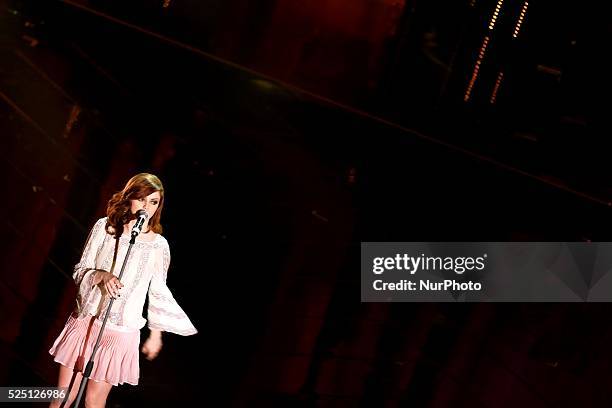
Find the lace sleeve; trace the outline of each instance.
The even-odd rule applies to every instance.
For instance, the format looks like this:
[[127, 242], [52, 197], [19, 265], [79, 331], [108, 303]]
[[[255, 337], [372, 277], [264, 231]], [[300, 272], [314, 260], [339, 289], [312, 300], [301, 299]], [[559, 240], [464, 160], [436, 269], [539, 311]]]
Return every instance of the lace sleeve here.
[[186, 314], [178, 304], [166, 284], [167, 274], [170, 261], [170, 251], [167, 242], [164, 238], [162, 247], [156, 254], [155, 269], [151, 281], [148, 294], [149, 298], [147, 314], [149, 328], [174, 333], [185, 336], [196, 334], [197, 331]]
[[83, 279], [88, 272], [94, 270], [97, 253], [104, 240], [106, 219], [101, 217], [95, 224], [90, 232], [83, 251], [80, 261], [74, 266], [74, 272], [72, 276], [77, 286], [80, 286]]

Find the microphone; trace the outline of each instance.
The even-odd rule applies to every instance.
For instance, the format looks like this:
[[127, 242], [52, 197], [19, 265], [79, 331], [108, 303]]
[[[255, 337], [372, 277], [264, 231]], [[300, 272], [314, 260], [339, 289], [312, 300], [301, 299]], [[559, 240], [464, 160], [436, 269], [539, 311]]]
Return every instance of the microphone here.
[[148, 215], [146, 211], [143, 209], [139, 209], [136, 214], [137, 219], [132, 229], [131, 234], [132, 237], [135, 237], [141, 233], [144, 222], [148, 219]]

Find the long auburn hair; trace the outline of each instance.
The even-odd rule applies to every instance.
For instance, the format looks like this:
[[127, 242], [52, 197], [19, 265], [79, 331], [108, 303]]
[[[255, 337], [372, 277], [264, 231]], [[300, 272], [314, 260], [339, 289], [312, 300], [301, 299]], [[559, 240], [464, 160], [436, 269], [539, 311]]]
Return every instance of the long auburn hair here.
[[159, 178], [153, 174], [147, 173], [139, 173], [130, 179], [122, 190], [115, 193], [108, 202], [106, 211], [107, 215], [106, 231], [119, 237], [123, 232], [123, 225], [135, 218], [135, 215], [130, 212], [131, 205], [130, 200], [135, 200], [143, 198], [157, 191], [160, 195], [159, 205], [155, 213], [149, 220], [149, 228], [156, 233], [161, 234], [163, 230], [160, 221], [162, 211], [164, 202], [164, 188]]

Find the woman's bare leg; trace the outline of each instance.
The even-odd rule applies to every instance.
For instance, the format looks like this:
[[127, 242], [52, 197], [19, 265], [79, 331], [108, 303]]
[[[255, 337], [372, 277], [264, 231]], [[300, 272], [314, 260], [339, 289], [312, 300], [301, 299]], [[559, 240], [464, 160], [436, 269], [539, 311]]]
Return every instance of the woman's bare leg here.
[[[70, 368], [60, 365], [59, 375], [58, 382], [58, 387], [63, 387], [67, 389], [74, 376], [74, 383], [71, 390], [69, 397], [64, 407], [69, 407], [76, 398], [81, 381], [82, 376], [81, 373], [76, 373], [76, 377], [72, 368]], [[59, 408], [62, 402], [62, 399], [58, 399], [51, 402], [49, 406], [51, 408]]]
[[113, 385], [105, 382], [97, 382], [90, 379], [88, 382], [85, 399], [85, 408], [104, 408], [106, 401], [108, 395]]

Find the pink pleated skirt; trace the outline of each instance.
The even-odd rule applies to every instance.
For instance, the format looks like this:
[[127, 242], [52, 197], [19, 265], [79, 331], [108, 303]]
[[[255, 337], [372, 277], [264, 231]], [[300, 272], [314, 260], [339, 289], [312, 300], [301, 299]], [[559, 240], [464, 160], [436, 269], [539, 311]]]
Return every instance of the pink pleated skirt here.
[[[139, 375], [139, 354], [140, 330], [111, 327], [107, 323], [102, 336], [99, 347], [94, 358], [94, 365], [89, 379], [97, 381], [102, 381], [115, 385], [126, 383], [137, 386]], [[48, 352], [55, 357], [54, 361], [81, 373], [89, 360], [101, 326], [101, 321], [92, 316], [80, 319], [71, 315], [62, 331]]]

